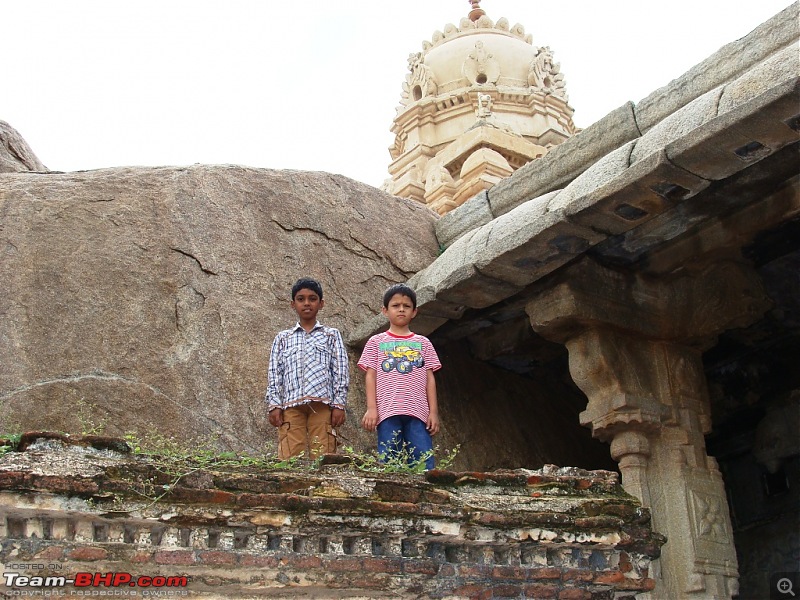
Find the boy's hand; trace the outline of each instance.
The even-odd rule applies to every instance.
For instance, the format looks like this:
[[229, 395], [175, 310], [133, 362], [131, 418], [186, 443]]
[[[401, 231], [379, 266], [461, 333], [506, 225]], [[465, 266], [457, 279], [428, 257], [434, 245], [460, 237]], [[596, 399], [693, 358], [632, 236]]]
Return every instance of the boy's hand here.
[[436, 435], [440, 430], [440, 426], [438, 414], [431, 412], [427, 421], [426, 427], [428, 431], [431, 436]]
[[283, 409], [277, 408], [271, 410], [268, 414], [270, 424], [276, 427], [280, 427], [283, 423]]
[[366, 413], [362, 419], [362, 427], [368, 431], [375, 431], [377, 426], [378, 418], [378, 414], [377, 409], [367, 409]]
[[345, 422], [346, 414], [343, 409], [333, 407], [331, 411], [331, 426], [334, 428], [341, 426]]

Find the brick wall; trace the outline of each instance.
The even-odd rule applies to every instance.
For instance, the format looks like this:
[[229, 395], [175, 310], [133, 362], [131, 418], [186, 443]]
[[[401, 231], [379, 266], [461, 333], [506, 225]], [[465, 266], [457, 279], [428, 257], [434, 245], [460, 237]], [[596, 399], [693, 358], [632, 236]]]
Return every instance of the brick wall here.
[[[142, 588], [133, 586], [81, 588], [77, 591], [138, 592], [217, 598], [282, 597], [335, 598], [539, 598], [582, 599], [627, 598], [655, 587], [648, 568], [664, 540], [649, 529], [649, 514], [620, 489], [614, 473], [548, 467], [543, 470], [476, 473], [429, 472], [424, 476], [391, 476], [362, 473], [347, 465], [326, 465], [315, 471], [246, 473], [203, 472], [176, 483], [161, 500], [137, 498], [131, 487], [130, 473], [155, 477], [141, 460], [121, 453], [50, 440], [0, 458], [0, 560], [4, 573], [18, 573], [20, 577], [123, 573], [136, 577], [187, 577], [187, 587]], [[5, 574], [3, 592], [15, 595], [32, 589], [12, 585]]]

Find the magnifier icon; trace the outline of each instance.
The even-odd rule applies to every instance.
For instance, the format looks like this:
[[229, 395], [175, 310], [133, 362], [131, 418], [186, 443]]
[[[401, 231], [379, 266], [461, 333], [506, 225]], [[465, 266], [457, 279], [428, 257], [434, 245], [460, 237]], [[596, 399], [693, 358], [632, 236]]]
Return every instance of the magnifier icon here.
[[786, 578], [782, 578], [777, 581], [776, 587], [780, 594], [788, 594], [795, 598], [796, 595], [793, 591], [793, 583], [791, 579]]

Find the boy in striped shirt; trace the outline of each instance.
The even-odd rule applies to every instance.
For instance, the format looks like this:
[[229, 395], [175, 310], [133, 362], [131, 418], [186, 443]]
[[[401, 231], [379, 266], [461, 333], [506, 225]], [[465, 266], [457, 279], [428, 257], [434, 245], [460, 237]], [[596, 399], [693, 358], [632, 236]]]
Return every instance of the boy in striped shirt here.
[[415, 292], [405, 284], [395, 284], [384, 293], [382, 312], [389, 320], [389, 330], [369, 338], [357, 366], [366, 372], [366, 390], [367, 410], [362, 420], [362, 426], [369, 431], [377, 431], [379, 453], [385, 457], [397, 454], [405, 448], [417, 463], [426, 452], [426, 471], [434, 468], [431, 436], [439, 432], [440, 426], [434, 372], [441, 367], [436, 351], [428, 338], [410, 332], [409, 324], [417, 313]]
[[323, 326], [317, 319], [317, 314], [324, 305], [322, 287], [316, 280], [302, 277], [292, 288], [292, 308], [297, 312], [298, 322], [294, 327], [280, 332], [275, 337], [271, 348], [266, 399], [268, 404], [269, 422], [279, 428], [278, 455], [281, 459], [307, 454], [313, 459], [324, 453], [333, 453], [337, 450], [335, 429], [344, 423], [346, 399], [349, 385], [348, 358], [339, 329]]

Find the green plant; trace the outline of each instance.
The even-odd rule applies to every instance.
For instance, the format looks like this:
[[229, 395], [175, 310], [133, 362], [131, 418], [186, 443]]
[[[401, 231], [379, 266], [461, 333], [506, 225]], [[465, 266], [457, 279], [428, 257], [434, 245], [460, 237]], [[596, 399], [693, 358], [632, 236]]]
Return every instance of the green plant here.
[[217, 451], [219, 435], [182, 439], [164, 435], [152, 429], [145, 437], [133, 432], [126, 433], [124, 439], [134, 453], [146, 459], [153, 472], [151, 476], [145, 479], [128, 478], [131, 491], [155, 503], [168, 494], [182, 479], [199, 471], [235, 471], [245, 469], [292, 469], [301, 467], [301, 460], [297, 457], [283, 460], [268, 454], [262, 456], [242, 455], [233, 452]]
[[[185, 439], [180, 439], [152, 430], [147, 435], [141, 436], [135, 432], [126, 433], [124, 438], [134, 454], [144, 458], [149, 466], [148, 475], [132, 473], [125, 475], [130, 491], [150, 501], [151, 505], [162, 499], [185, 478], [200, 471], [234, 472], [244, 470], [314, 470], [320, 468], [322, 456], [312, 462], [296, 457], [281, 460], [269, 452], [258, 456], [217, 450], [219, 439], [218, 435]], [[439, 447], [415, 459], [407, 445], [396, 452], [379, 454], [374, 451], [365, 453], [356, 451], [351, 447], [344, 447], [342, 452], [350, 458], [352, 467], [360, 471], [378, 473], [418, 474], [424, 472], [426, 460], [435, 453], [439, 454]], [[452, 464], [461, 446], [456, 446], [438, 459], [438, 468], [445, 469]]]
[[22, 436], [22, 433], [2, 433], [0, 436], [0, 456], [1, 456], [9, 452], [15, 451], [18, 446]]
[[104, 431], [107, 425], [106, 419], [102, 419], [99, 423], [95, 422], [94, 417], [97, 411], [97, 407], [87, 401], [82, 397], [76, 402], [77, 408], [77, 416], [81, 429], [81, 435], [101, 435]]
[[[351, 446], [343, 447], [343, 452], [350, 457], [355, 468], [362, 471], [381, 473], [419, 474], [426, 471], [426, 461], [432, 456], [440, 454], [440, 447], [435, 447], [432, 451], [423, 452], [418, 459], [414, 458], [413, 451], [407, 442], [399, 443], [395, 440], [392, 444], [393, 450], [389, 452], [380, 452], [373, 451], [366, 453], [357, 452]], [[437, 460], [437, 469], [447, 469], [453, 463], [460, 449], [460, 444], [448, 451]]]

